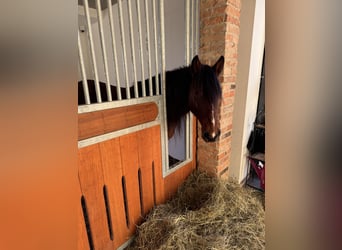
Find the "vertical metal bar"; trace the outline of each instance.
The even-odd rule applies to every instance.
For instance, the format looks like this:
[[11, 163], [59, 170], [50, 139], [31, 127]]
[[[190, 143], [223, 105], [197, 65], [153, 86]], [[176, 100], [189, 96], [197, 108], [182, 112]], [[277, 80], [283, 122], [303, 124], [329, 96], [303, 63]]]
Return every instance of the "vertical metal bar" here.
[[186, 49], [185, 58], [185, 63], [187, 66], [190, 62], [190, 51], [189, 47], [190, 41], [190, 0], [185, 0], [185, 36], [185, 51]]
[[95, 54], [93, 38], [89, 11], [88, 0], [83, 0], [87, 26], [88, 30], [88, 37], [90, 45], [91, 59], [94, 72], [95, 80], [95, 88], [97, 100], [98, 103], [102, 103], [100, 89], [99, 85], [99, 81], [98, 76], [96, 59]]
[[[192, 13], [193, 20], [192, 27], [194, 29], [193, 33], [192, 44], [193, 49], [191, 58], [198, 54], [198, 29], [199, 25], [198, 11], [199, 1], [193, 0], [192, 0], [193, 4]], [[190, 112], [189, 119], [190, 122], [189, 127], [189, 158], [190, 158], [195, 161], [193, 153], [193, 148], [192, 144], [194, 135], [193, 132], [193, 127], [194, 119], [192, 114]]]
[[147, 96], [146, 95], [145, 81], [144, 68], [143, 52], [142, 39], [141, 19], [140, 2], [140, 0], [137, 0], [137, 8], [138, 26], [139, 40], [139, 44], [141, 64], [141, 78], [143, 97]]
[[136, 69], [135, 53], [134, 42], [134, 35], [133, 26], [131, 4], [131, 0], [127, 0], [128, 11], [129, 15], [129, 19], [130, 35], [130, 40], [132, 57], [133, 67], [134, 86], [135, 99], [139, 97], [138, 92], [137, 80]]
[[88, 87], [86, 73], [84, 63], [82, 48], [79, 31], [78, 32], [78, 47], [79, 59], [79, 63], [81, 71], [83, 87], [85, 99], [86, 104], [90, 104], [90, 100]]
[[[186, 65], [189, 65], [190, 61], [190, 0], [186, 0], [185, 3], [185, 23], [186, 27], [185, 35], [185, 42], [186, 56], [185, 61]], [[190, 122], [191, 116], [190, 118], [190, 113], [188, 113], [185, 118], [185, 130], [186, 150], [186, 159], [189, 159], [190, 155]]]
[[191, 0], [190, 5], [191, 3], [190, 14], [190, 23], [191, 21], [190, 30], [190, 61], [194, 56], [194, 7], [195, 1]]
[[110, 0], [107, 1], [109, 16], [109, 21], [111, 33], [112, 43], [113, 50], [114, 66], [116, 79], [116, 83], [117, 99], [120, 100], [122, 99], [121, 94], [121, 87], [119, 74], [117, 58], [116, 42], [115, 37], [115, 30], [113, 20], [112, 1]]
[[125, 77], [126, 85], [126, 93], [127, 99], [130, 99], [129, 78], [128, 80], [127, 58], [126, 49], [125, 38], [124, 25], [122, 9], [122, 0], [118, 0], [118, 4], [120, 28], [121, 38], [123, 50], [124, 64]]
[[107, 93], [108, 101], [112, 101], [112, 99], [110, 83], [108, 68], [107, 56], [105, 40], [103, 28], [103, 23], [102, 19], [101, 6], [100, 0], [96, 0], [96, 6], [97, 10], [98, 22], [100, 37], [102, 52], [104, 65], [104, 69], [106, 80], [106, 89]]
[[148, 4], [148, 0], [145, 0], [145, 11], [146, 29], [146, 39], [147, 47], [148, 63], [149, 81], [149, 90], [150, 96], [153, 96], [152, 80], [151, 63], [150, 38], [150, 25], [149, 21]]
[[199, 20], [200, 22], [199, 17], [199, 1], [195, 1], [195, 39], [194, 43], [195, 41], [195, 47], [194, 45], [195, 50], [194, 55], [198, 54], [198, 50], [199, 42], [198, 44], [199, 34]]
[[161, 131], [162, 135], [161, 136], [163, 148], [162, 160], [164, 164], [164, 170], [167, 171], [169, 167], [168, 160], [168, 137], [167, 128], [166, 123], [167, 125], [166, 100], [166, 84], [165, 63], [165, 39], [164, 18], [164, 0], [160, 0], [160, 27], [161, 49], [161, 74], [163, 105], [160, 105], [163, 107], [162, 112], [161, 127]]
[[155, 77], [156, 91], [156, 95], [158, 95], [160, 94], [159, 85], [159, 80], [158, 73], [159, 75], [158, 64], [158, 44], [157, 33], [158, 35], [157, 28], [156, 11], [155, 0], [152, 0], [152, 6], [154, 31], [154, 36], [155, 58]]

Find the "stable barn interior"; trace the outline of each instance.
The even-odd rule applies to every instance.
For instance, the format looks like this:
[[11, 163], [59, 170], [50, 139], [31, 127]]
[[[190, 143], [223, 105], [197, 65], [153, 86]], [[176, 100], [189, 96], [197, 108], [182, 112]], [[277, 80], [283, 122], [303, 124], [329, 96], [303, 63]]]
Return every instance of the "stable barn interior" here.
[[[165, 97], [165, 71], [190, 64], [192, 58], [200, 52], [200, 5], [206, 1], [186, 0], [161, 1], [157, 0], [79, 0], [78, 13], [79, 28], [78, 33], [79, 65], [79, 80], [84, 87], [88, 79], [122, 88], [136, 88], [139, 81], [148, 80], [144, 93], [127, 94], [124, 98], [102, 102], [101, 97], [97, 95], [97, 103], [93, 104], [87, 103], [78, 107], [79, 198], [79, 234], [78, 249], [122, 249], [128, 245], [137, 227], [152, 208], [159, 204], [163, 204], [173, 196], [184, 181], [198, 166], [198, 162], [205, 164], [197, 154], [203, 147], [197, 137], [197, 123], [192, 114], [187, 115], [173, 138], [168, 140], [167, 135]], [[248, 72], [238, 77], [236, 81], [240, 90], [239, 105], [234, 107], [234, 122], [240, 129], [231, 136], [233, 141], [231, 164], [228, 174], [242, 184], [248, 174], [246, 143], [254, 123], [259, 93], [259, 81], [250, 76], [257, 76], [261, 70], [260, 55], [263, 51], [263, 39], [256, 43], [254, 37], [258, 27], [257, 16], [265, 1], [245, 1], [246, 5], [245, 14], [241, 16], [241, 27], [246, 26], [250, 35], [242, 45], [246, 49], [251, 51], [248, 57], [243, 53], [236, 59], [244, 62], [239, 70]], [[151, 78], [159, 74], [157, 86], [152, 86]], [[221, 78], [225, 79], [225, 72]], [[153, 87], [158, 90], [151, 91]]]
[[99, 97], [96, 104], [81, 105], [78, 109], [78, 130], [80, 199], [79, 218], [79, 249], [117, 249], [130, 239], [141, 219], [157, 204], [161, 204], [170, 198], [184, 180], [195, 168], [196, 124], [192, 115], [188, 115], [172, 140], [168, 141], [165, 119], [164, 77], [165, 71], [189, 64], [197, 49], [191, 44], [197, 44], [198, 30], [198, 8], [197, 1], [187, 1], [185, 6], [183, 1], [86, 1], [79, 1], [79, 26], [78, 37], [79, 59], [79, 80], [83, 83], [92, 80], [121, 87], [131, 87], [138, 81], [160, 74], [160, 89], [155, 93], [131, 96], [125, 99], [102, 102]]

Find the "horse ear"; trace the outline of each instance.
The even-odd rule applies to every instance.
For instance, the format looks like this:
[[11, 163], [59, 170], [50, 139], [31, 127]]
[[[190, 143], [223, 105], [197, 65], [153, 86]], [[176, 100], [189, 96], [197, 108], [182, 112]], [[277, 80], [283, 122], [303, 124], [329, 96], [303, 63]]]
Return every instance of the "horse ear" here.
[[217, 76], [222, 72], [224, 65], [224, 58], [222, 55], [215, 64], [213, 67], [212, 65], [212, 67], [215, 72]]
[[191, 69], [193, 73], [195, 73], [199, 72], [201, 67], [201, 63], [197, 54], [193, 59], [191, 65]]

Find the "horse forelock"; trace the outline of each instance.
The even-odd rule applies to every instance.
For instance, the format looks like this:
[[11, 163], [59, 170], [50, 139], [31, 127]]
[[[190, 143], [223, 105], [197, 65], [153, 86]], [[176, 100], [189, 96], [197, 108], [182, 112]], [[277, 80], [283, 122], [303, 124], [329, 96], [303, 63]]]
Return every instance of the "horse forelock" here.
[[193, 103], [193, 105], [197, 105], [197, 102], [201, 102], [203, 100], [199, 97], [205, 98], [210, 104], [214, 104], [216, 105], [221, 98], [222, 94], [222, 90], [219, 82], [214, 71], [213, 72], [212, 68], [207, 65], [202, 65], [201, 70], [198, 74], [193, 76], [192, 83], [190, 89], [190, 98]]

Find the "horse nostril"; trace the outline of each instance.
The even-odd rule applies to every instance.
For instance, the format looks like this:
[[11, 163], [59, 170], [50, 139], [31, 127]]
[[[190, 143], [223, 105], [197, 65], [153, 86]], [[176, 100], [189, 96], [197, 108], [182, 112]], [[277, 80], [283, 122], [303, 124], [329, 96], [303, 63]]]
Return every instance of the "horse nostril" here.
[[212, 142], [213, 140], [213, 139], [209, 133], [208, 132], [204, 132], [202, 138], [203, 136], [204, 141], [207, 142]]
[[202, 138], [207, 142], [212, 142], [216, 141], [219, 137], [221, 133], [220, 129], [219, 131], [218, 129], [217, 133], [213, 133], [212, 136], [209, 132], [205, 132], [202, 134]]
[[207, 140], [211, 139], [210, 138], [209, 133], [208, 132], [204, 132], [203, 134], [203, 138]]
[[215, 139], [216, 135], [215, 137], [211, 136], [208, 132], [204, 132], [202, 138], [203, 136], [203, 138], [206, 142], [210, 142], [215, 141]]

